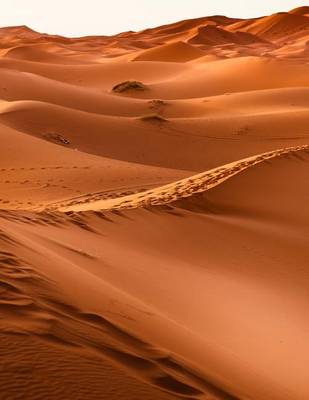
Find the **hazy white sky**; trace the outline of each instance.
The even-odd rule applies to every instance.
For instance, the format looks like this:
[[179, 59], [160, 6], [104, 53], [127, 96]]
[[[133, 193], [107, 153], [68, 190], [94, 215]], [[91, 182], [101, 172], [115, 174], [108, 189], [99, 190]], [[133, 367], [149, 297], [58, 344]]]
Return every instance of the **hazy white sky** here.
[[138, 30], [184, 19], [219, 14], [235, 17], [251, 17], [264, 15], [280, 11], [286, 11], [299, 6], [308, 5], [308, 1], [298, 0], [45, 0], [1, 0], [0, 26], [26, 25], [38, 31], [69, 36], [78, 36], [96, 34], [113, 34], [129, 30]]

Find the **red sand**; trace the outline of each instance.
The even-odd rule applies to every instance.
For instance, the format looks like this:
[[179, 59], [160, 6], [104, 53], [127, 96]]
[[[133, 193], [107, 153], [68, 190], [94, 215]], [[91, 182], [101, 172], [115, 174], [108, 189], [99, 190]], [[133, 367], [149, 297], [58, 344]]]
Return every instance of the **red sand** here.
[[[309, 7], [301, 7], [292, 11], [250, 20], [231, 19], [221, 16], [199, 18], [137, 32], [127, 32], [111, 37], [88, 37], [72, 39], [38, 33], [24, 26], [0, 29], [0, 133], [1, 137], [0, 182], [0, 400], [78, 399], [169, 400], [175, 399], [306, 400], [309, 396], [308, 296], [309, 226], [309, 138]], [[120, 92], [112, 88], [125, 81]]]

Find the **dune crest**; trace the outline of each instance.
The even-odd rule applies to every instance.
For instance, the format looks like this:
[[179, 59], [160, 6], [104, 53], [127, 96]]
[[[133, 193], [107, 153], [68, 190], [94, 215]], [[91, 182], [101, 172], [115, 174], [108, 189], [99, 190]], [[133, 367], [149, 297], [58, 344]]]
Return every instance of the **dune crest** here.
[[87, 211], [114, 210], [119, 210], [143, 207], [150, 207], [156, 205], [168, 205], [187, 197], [193, 196], [196, 194], [202, 193], [220, 184], [226, 180], [254, 165], [280, 156], [292, 154], [292, 153], [309, 149], [309, 144], [301, 146], [276, 150], [266, 153], [261, 154], [219, 167], [209, 171], [189, 177], [177, 182], [149, 190], [141, 194], [135, 195], [131, 195], [118, 199], [98, 201], [91, 201], [91, 197], [83, 199], [80, 203], [74, 204], [73, 200], [68, 207], [62, 206], [58, 209], [63, 212], [74, 211], [74, 212]]

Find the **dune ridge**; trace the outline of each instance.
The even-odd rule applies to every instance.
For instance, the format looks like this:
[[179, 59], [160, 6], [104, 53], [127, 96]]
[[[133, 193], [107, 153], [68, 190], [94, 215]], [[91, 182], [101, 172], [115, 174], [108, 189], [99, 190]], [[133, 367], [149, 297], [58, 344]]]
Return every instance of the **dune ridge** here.
[[309, 149], [309, 144], [301, 146], [276, 150], [237, 161], [184, 179], [161, 187], [149, 190], [137, 195], [124, 196], [119, 199], [107, 200], [99, 201], [101, 200], [92, 201], [91, 197], [83, 199], [76, 203], [72, 200], [68, 206], [55, 206], [51, 205], [51, 209], [59, 210], [63, 212], [78, 211], [122, 210], [143, 207], [150, 207], [156, 205], [166, 205], [208, 190], [220, 184], [235, 175], [257, 164], [274, 158]]

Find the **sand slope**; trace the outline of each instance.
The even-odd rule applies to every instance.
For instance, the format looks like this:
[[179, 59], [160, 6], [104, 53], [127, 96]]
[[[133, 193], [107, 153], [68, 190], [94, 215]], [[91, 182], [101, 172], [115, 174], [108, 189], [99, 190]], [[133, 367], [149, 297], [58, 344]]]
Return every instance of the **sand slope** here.
[[185, 62], [190, 61], [203, 56], [206, 54], [202, 51], [191, 46], [181, 41], [170, 44], [157, 47], [153, 49], [143, 51], [140, 55], [135, 58], [134, 57], [134, 61], [158, 61], [179, 62]]
[[[299, 328], [305, 332], [305, 320], [297, 317], [306, 304], [307, 273], [302, 267], [308, 255], [305, 246], [308, 192], [305, 182], [308, 172], [308, 155], [305, 148], [276, 152], [253, 159], [250, 167], [224, 182], [212, 189], [199, 188], [202, 197], [181, 192], [177, 202], [166, 208], [152, 204], [153, 209], [139, 209], [125, 213], [57, 214], [1, 213], [2, 239], [7, 250], [2, 255], [4, 270], [11, 269], [1, 278], [7, 294], [3, 299], [6, 306], [6, 330], [28, 333], [69, 353], [94, 352], [145, 382], [174, 394], [202, 398], [209, 394], [216, 398], [244, 397], [246, 393], [254, 393], [255, 398], [298, 399], [305, 395], [307, 388], [306, 374], [292, 374], [289, 365], [277, 362], [278, 357], [284, 359], [293, 352], [293, 370], [298, 371], [308, 355], [305, 350], [306, 336], [298, 336], [297, 346], [293, 338]], [[231, 238], [227, 253], [219, 255], [210, 248], [218, 248], [226, 235]], [[24, 318], [21, 325], [12, 313], [13, 307], [24, 309]], [[267, 346], [267, 355], [259, 350], [261, 334], [264, 338], [262, 346]], [[284, 244], [274, 254], [273, 241]], [[23, 282], [29, 273], [33, 276], [26, 286]], [[266, 374], [266, 365], [271, 365], [272, 375]], [[48, 254], [50, 261], [41, 262], [43, 255]], [[193, 285], [196, 296], [185, 288]], [[266, 196], [276, 185], [273, 197]], [[244, 340], [249, 340], [251, 347], [243, 346]], [[229, 303], [223, 301], [230, 290]], [[167, 252], [167, 258], [161, 258], [162, 251]], [[252, 267], [247, 268], [249, 254]], [[184, 230], [189, 234], [189, 238], [182, 235]], [[120, 245], [122, 252], [114, 253]], [[287, 298], [283, 303], [281, 293]], [[262, 160], [274, 160], [269, 164]], [[279, 312], [280, 301], [283, 309]]]
[[245, 20], [220, 16], [202, 17], [135, 32], [125, 32], [117, 35], [70, 38], [38, 33], [25, 26], [0, 28], [0, 368], [0, 398], [34, 400], [105, 399], [118, 400], [305, 400], [308, 396], [308, 282], [309, 66], [309, 7], [300, 7], [289, 12]]

